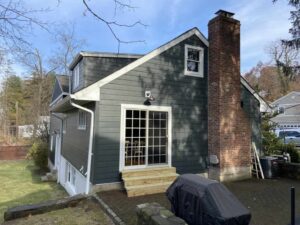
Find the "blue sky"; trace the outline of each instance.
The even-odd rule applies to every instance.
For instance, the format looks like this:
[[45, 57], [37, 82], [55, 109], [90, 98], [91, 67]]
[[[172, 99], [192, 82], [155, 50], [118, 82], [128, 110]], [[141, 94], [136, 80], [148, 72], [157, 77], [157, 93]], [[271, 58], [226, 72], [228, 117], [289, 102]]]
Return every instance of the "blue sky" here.
[[[289, 13], [291, 9], [287, 4], [286, 0], [279, 1], [274, 5], [271, 0], [160, 0], [131, 0], [127, 1], [132, 5], [138, 7], [134, 10], [118, 10], [116, 17], [114, 11], [114, 0], [88, 0], [88, 2], [99, 14], [108, 19], [115, 20], [125, 23], [131, 23], [139, 20], [148, 25], [147, 28], [140, 26], [133, 28], [116, 28], [117, 32], [120, 38], [124, 40], [145, 40], [145, 43], [125, 44], [121, 45], [120, 52], [133, 53], [146, 53], [193, 27], [198, 27], [203, 34], [207, 37], [207, 24], [217, 10], [222, 9], [235, 13], [235, 18], [241, 21], [241, 69], [242, 73], [246, 72], [254, 66], [260, 61], [267, 62], [269, 59], [265, 49], [273, 41], [289, 37], [288, 30], [290, 28]], [[117, 52], [117, 43], [105, 25], [86, 12], [82, 1], [68, 0], [60, 0], [60, 4], [55, 0], [50, 1], [30, 0], [26, 0], [27, 7], [35, 8], [48, 7], [52, 10], [47, 13], [40, 15], [40, 18], [52, 22], [52, 28], [62, 26], [59, 24], [75, 23], [75, 31], [77, 38], [86, 40], [86, 44], [82, 50], [90, 51]], [[52, 36], [45, 31], [36, 29], [33, 36], [28, 36], [32, 42], [34, 47], [40, 49], [45, 58], [50, 55], [55, 51], [56, 46]], [[20, 76], [24, 70], [20, 65], [14, 64], [14, 69]]]

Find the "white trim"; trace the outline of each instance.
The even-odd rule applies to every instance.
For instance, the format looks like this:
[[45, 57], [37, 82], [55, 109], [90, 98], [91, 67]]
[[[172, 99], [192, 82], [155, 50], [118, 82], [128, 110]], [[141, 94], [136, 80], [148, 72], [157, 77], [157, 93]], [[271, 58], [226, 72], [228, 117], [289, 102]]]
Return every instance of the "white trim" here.
[[[195, 35], [207, 46], [209, 46], [208, 40], [203, 36], [197, 28], [194, 28], [190, 30], [162, 46], [154, 50], [140, 58], [108, 76], [83, 89], [73, 94], [73, 98], [75, 99], [82, 100], [88, 100], [99, 101], [100, 99], [99, 88], [107, 84], [123, 75], [139, 66], [148, 61], [167, 50], [193, 35]], [[95, 93], [93, 94], [91, 96], [91, 93]], [[89, 97], [92, 99], [87, 99]]]
[[160, 167], [165, 166], [161, 164], [153, 165], [148, 165], [146, 164], [142, 166], [137, 166], [125, 167], [124, 163], [125, 161], [125, 120], [126, 110], [131, 110], [129, 109], [136, 110], [158, 111], [167, 112], [168, 114], [168, 148], [167, 152], [168, 152], [167, 158], [168, 162], [166, 166], [171, 167], [172, 163], [172, 108], [168, 106], [150, 106], [131, 104], [121, 104], [121, 108], [120, 129], [120, 143], [119, 170], [120, 172], [124, 170], [133, 169], [147, 168], [156, 167]]
[[[194, 46], [186, 44], [185, 43], [184, 64], [184, 75], [189, 76], [191, 76], [203, 78], [204, 74], [204, 49], [202, 47], [198, 46]], [[194, 49], [198, 51], [199, 53], [199, 61], [197, 61], [198, 65], [198, 72], [188, 71], [187, 69], [188, 53], [188, 49]]]

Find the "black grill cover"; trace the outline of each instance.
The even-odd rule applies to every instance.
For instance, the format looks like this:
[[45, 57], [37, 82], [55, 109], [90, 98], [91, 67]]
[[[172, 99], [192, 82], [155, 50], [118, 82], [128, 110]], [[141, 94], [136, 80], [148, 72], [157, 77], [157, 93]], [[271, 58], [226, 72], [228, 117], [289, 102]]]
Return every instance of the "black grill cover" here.
[[251, 215], [248, 209], [244, 207], [236, 197], [223, 185], [219, 182], [192, 174], [186, 174], [178, 177], [168, 189], [166, 194], [171, 203], [173, 213], [177, 216], [183, 219], [190, 225], [248, 225], [251, 219]]

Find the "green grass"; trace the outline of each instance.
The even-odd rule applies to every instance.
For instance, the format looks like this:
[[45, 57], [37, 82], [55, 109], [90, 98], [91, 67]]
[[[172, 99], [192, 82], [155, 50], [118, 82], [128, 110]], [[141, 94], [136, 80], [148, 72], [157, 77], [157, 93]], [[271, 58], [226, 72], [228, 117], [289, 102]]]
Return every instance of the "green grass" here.
[[59, 185], [54, 182], [41, 182], [40, 177], [42, 174], [32, 161], [26, 160], [21, 160], [19, 161], [0, 161], [0, 185], [1, 183], [0, 192], [0, 223], [4, 222], [3, 221], [3, 213], [9, 208], [20, 205], [27, 204], [31, 204], [41, 202], [47, 200], [59, 198], [67, 196], [67, 194]]

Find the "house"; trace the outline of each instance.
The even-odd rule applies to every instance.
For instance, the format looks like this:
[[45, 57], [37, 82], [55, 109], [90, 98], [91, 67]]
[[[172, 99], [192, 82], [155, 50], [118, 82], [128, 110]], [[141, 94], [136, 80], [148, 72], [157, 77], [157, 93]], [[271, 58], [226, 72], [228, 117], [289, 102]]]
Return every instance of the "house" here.
[[272, 106], [274, 111], [275, 111], [279, 114], [271, 119], [276, 125], [276, 128], [281, 129], [287, 129], [296, 128], [300, 129], [300, 92], [293, 91], [271, 103], [271, 107]]
[[164, 191], [178, 174], [188, 173], [203, 174], [220, 181], [247, 178], [251, 175], [251, 141], [260, 147], [260, 111], [266, 110], [268, 106], [240, 75], [240, 22], [234, 19], [232, 13], [220, 10], [209, 23], [209, 36], [208, 40], [197, 28], [191, 29], [145, 55], [89, 52], [80, 52], [70, 65], [71, 75], [70, 90], [67, 94], [67, 77], [57, 77], [50, 107], [51, 113], [51, 132], [52, 136], [50, 158], [50, 163], [58, 172], [58, 181], [65, 187], [69, 194], [88, 193], [94, 190], [123, 187], [123, 180], [128, 196], [133, 196]]

